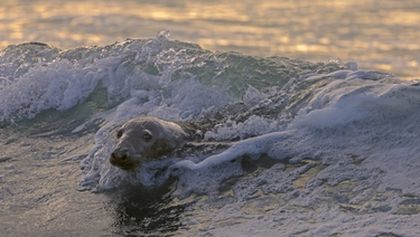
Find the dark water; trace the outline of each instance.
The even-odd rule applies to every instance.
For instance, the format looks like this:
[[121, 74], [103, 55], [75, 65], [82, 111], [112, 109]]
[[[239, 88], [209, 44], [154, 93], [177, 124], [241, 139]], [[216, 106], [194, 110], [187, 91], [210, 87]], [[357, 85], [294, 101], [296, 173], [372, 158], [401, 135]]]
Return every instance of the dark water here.
[[79, 167], [79, 163], [89, 149], [86, 145], [92, 143], [92, 133], [81, 137], [54, 135], [40, 137], [36, 134], [30, 134], [2, 128], [1, 133], [1, 148], [2, 152], [1, 163], [1, 190], [0, 201], [2, 205], [1, 216], [1, 228], [5, 236], [96, 236], [112, 234], [124, 236], [131, 235], [164, 234], [169, 236], [181, 227], [181, 219], [186, 202], [176, 201], [169, 195], [170, 191], [168, 186], [159, 190], [142, 189], [138, 187], [127, 187], [99, 194], [88, 192], [77, 192], [76, 188], [82, 174]]

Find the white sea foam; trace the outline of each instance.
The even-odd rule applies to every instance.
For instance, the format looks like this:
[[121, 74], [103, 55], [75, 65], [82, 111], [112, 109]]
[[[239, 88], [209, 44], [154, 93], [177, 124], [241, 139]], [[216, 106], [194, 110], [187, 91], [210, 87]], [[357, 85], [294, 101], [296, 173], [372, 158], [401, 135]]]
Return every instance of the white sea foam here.
[[[320, 164], [305, 169], [325, 166], [304, 184], [303, 191], [293, 184], [308, 171], [296, 169], [292, 172], [281, 169], [276, 174], [263, 172], [250, 181], [240, 181], [233, 186], [234, 191], [245, 185], [250, 192], [235, 192], [235, 197], [239, 200], [247, 200], [252, 196], [256, 201], [250, 202], [264, 202], [266, 195], [253, 197], [256, 189], [266, 194], [282, 193], [282, 198], [290, 201], [281, 207], [264, 213], [264, 217], [259, 219], [257, 214], [241, 215], [239, 211], [227, 212], [225, 208], [214, 215], [228, 215], [227, 219], [245, 218], [240, 224], [206, 232], [214, 234], [228, 233], [265, 235], [279, 231], [286, 235], [313, 236], [322, 236], [334, 232], [342, 234], [368, 236], [380, 233], [394, 233], [398, 235], [414, 236], [418, 234], [418, 226], [419, 216], [416, 207], [407, 212], [405, 203], [416, 203], [420, 192], [419, 173], [420, 162], [418, 145], [420, 132], [417, 120], [420, 103], [419, 87], [406, 82], [386, 79], [378, 81], [361, 82], [361, 79], [351, 77], [339, 82], [333, 81], [325, 88], [318, 90], [307, 104], [284, 132], [272, 133], [241, 141], [220, 154], [211, 156], [200, 162], [183, 161], [176, 164], [178, 173], [179, 165], [185, 169], [180, 176], [181, 182], [187, 182], [187, 187], [196, 189], [200, 193], [204, 187], [215, 187], [214, 181], [222, 183], [226, 180], [225, 171], [215, 176], [219, 167], [223, 167], [222, 163], [232, 167], [231, 161], [248, 155], [255, 158], [264, 153], [281, 160], [292, 156], [291, 162], [298, 162], [309, 158]], [[251, 205], [249, 200], [239, 204], [230, 204], [230, 208], [237, 210]], [[236, 161], [233, 175], [243, 174], [238, 168], [241, 164]], [[337, 209], [329, 208], [325, 201], [337, 203]], [[216, 225], [221, 221], [213, 216], [211, 224]], [[254, 232], [265, 225], [267, 231]], [[403, 213], [411, 213], [412, 219], [406, 217]], [[353, 216], [356, 212], [359, 216], [356, 221]], [[299, 209], [293, 208], [293, 204], [301, 207]], [[201, 180], [196, 188], [196, 180]], [[324, 218], [331, 221], [323, 223]], [[277, 201], [271, 200], [271, 205]], [[307, 222], [314, 222], [312, 226]]]

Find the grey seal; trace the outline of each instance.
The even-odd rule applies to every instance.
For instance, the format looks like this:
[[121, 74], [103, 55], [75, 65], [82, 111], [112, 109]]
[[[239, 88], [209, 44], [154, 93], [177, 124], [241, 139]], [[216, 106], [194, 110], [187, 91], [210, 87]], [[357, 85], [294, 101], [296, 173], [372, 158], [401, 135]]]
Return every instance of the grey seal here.
[[152, 160], [157, 159], [172, 152], [176, 149], [184, 145], [188, 137], [188, 135], [181, 126], [173, 122], [154, 117], [138, 117], [130, 120], [125, 123], [117, 130], [116, 134], [117, 142], [111, 155], [110, 160], [111, 164], [125, 170], [134, 170], [143, 163]]

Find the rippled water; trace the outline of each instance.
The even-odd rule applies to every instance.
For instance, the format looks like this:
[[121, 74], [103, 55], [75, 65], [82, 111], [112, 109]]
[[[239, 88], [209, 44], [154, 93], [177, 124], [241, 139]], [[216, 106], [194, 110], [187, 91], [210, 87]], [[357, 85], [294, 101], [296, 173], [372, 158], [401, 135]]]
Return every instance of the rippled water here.
[[395, 1], [391, 0], [360, 0], [348, 1], [342, 0], [324, 1], [316, 0], [256, 1], [248, 0], [237, 2], [217, 1], [136, 1], [132, 0], [110, 1], [80, 0], [70, 1], [56, 0], [46, 1], [4, 0], [0, 5], [0, 47], [5, 47], [10, 44], [31, 41], [39, 41], [49, 43], [60, 48], [69, 48], [96, 44], [103, 45], [129, 38], [151, 37], [161, 30], [169, 30], [174, 38], [197, 43], [208, 49], [219, 50], [233, 50], [253, 55], [266, 56], [277, 55], [297, 57], [314, 61], [336, 59], [357, 61], [362, 68], [374, 68], [393, 73], [404, 78], [420, 77], [420, 46], [418, 42], [420, 35], [420, 1], [416, 0]]
[[[216, 1], [56, 1], [3, 1], [0, 5], [0, 74], [0, 230], [5, 236], [267, 236], [378, 236], [420, 236], [420, 150], [419, 145], [420, 89], [418, 81], [403, 80], [383, 71], [390, 71], [405, 79], [418, 77], [418, 1], [245, 1], [241, 3]], [[126, 172], [110, 164], [109, 158], [116, 141], [114, 129], [134, 116], [155, 116], [198, 128], [196, 141], [204, 147], [196, 150], [184, 147], [164, 159], [146, 163], [135, 172]], [[151, 38], [136, 40], [123, 40], [127, 37], [137, 38], [143, 36]], [[155, 33], [162, 29], [170, 30], [172, 37], [165, 32]], [[226, 50], [238, 50], [246, 54], [231, 53]], [[42, 42], [12, 45], [24, 41]], [[284, 56], [305, 58], [310, 61], [289, 58]], [[339, 57], [344, 61], [327, 61]]]

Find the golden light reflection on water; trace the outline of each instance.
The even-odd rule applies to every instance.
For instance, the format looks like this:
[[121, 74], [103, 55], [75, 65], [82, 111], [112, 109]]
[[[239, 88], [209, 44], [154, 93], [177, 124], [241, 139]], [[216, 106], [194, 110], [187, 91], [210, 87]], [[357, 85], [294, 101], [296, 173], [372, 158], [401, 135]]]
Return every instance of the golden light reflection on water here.
[[152, 37], [162, 30], [169, 30], [173, 38], [195, 42], [206, 48], [217, 50], [238, 50], [247, 54], [263, 56], [277, 55], [302, 58], [315, 61], [339, 58], [345, 61], [352, 60], [359, 62], [363, 67], [391, 71], [403, 77], [420, 77], [418, 65], [420, 61], [420, 12], [420, 2], [416, 0], [395, 1], [391, 0], [333, 0], [329, 1], [315, 0], [302, 0], [298, 1], [288, 0], [254, 0], [232, 1], [212, 0], [205, 1], [183, 0], [140, 1], [130, 0], [111, 1], [89, 0], [82, 1], [40, 0], [29, 1], [21, 0], [5, 0], [0, 5], [0, 47], [4, 48], [8, 45], [28, 41], [40, 41], [49, 43], [61, 48], [65, 48], [96, 44], [103, 45], [130, 38]]
[[392, 17], [385, 17], [383, 18], [383, 22], [388, 25], [396, 25], [407, 26], [416, 25], [420, 24], [420, 14], [417, 9], [417, 11], [412, 12], [408, 11], [393, 11], [392, 13]]

